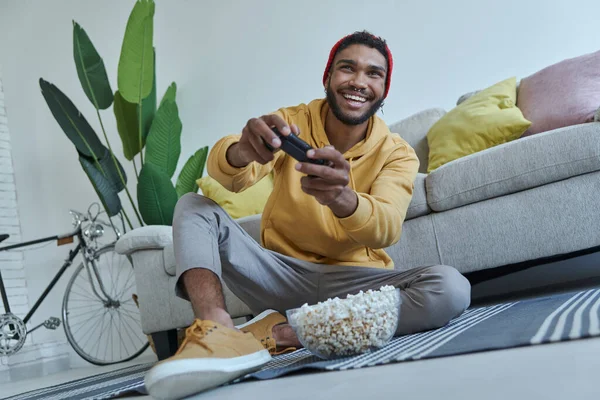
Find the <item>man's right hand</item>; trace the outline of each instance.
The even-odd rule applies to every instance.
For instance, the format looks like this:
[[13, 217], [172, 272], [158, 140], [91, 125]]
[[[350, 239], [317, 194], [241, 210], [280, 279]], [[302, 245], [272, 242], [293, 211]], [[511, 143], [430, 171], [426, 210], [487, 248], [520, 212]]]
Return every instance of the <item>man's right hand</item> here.
[[291, 128], [279, 115], [266, 115], [259, 118], [251, 118], [243, 129], [241, 137], [239, 141], [229, 147], [226, 153], [227, 160], [232, 166], [240, 168], [245, 166], [254, 161], [263, 165], [275, 159], [273, 153], [265, 146], [265, 142], [269, 143], [273, 148], [275, 153], [279, 148], [282, 142], [272, 130], [271, 127], [276, 127], [282, 135], [287, 136], [293, 130], [298, 135], [298, 128], [293, 124]]

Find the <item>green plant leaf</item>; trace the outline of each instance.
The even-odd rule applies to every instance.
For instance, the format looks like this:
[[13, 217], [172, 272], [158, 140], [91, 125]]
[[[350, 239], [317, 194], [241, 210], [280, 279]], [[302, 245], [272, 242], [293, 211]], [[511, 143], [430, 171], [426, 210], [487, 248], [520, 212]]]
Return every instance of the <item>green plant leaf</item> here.
[[72, 142], [79, 152], [90, 158], [99, 157], [103, 154], [106, 148], [102, 143], [95, 132], [84, 117], [67, 96], [63, 93], [54, 85], [40, 78], [39, 82], [42, 93], [54, 117], [59, 124], [66, 135]]
[[146, 148], [146, 163], [152, 163], [171, 178], [176, 169], [181, 150], [181, 140], [182, 124], [179, 118], [177, 105], [173, 102], [167, 101], [160, 106], [157, 112], [147, 139]]
[[[157, 97], [156, 90], [156, 67], [153, 70], [153, 82], [152, 89], [148, 97], [143, 99], [140, 106], [142, 110], [142, 149], [144, 146], [155, 116], [156, 110]], [[155, 50], [153, 50], [153, 55], [154, 65], [156, 65], [155, 61], [156, 57]], [[139, 135], [137, 140], [139, 141]]]
[[175, 82], [172, 82], [172, 83], [168, 88], [163, 96], [162, 101], [161, 99], [160, 107], [166, 101], [170, 101], [175, 102], [176, 100], [176, 95], [177, 87]]
[[115, 114], [117, 124], [117, 128], [122, 144], [124, 156], [130, 161], [139, 153], [138, 118], [138, 106], [123, 99], [119, 91], [115, 92], [113, 110]]
[[97, 109], [107, 109], [112, 104], [113, 96], [104, 63], [84, 29], [78, 24], [73, 21], [73, 45], [74, 59], [78, 76], [85, 94], [95, 107]]
[[208, 153], [208, 145], [196, 151], [197, 152], [190, 157], [179, 174], [176, 185], [177, 196], [180, 197], [189, 192], [197, 192], [198, 188], [196, 181], [202, 177], [206, 162]]
[[[125, 187], [127, 180], [126, 174], [120, 162], [116, 158], [117, 166], [116, 166], [109, 149], [106, 149], [105, 153], [98, 160], [98, 162], [104, 175], [113, 186], [113, 187], [117, 193], [121, 192]], [[120, 179], [122, 175], [124, 182]], [[120, 170], [121, 175], [118, 174]]]
[[[114, 105], [113, 109], [117, 123], [117, 129], [119, 133], [123, 147], [123, 152], [126, 158], [130, 161], [140, 152], [139, 139], [139, 105], [128, 102], [124, 99], [118, 90], [114, 97]], [[142, 149], [145, 145], [146, 139], [155, 116], [156, 96], [155, 88], [151, 95], [142, 101], [143, 134], [142, 143]]]
[[153, 21], [155, 5], [153, 0], [138, 0], [130, 14], [124, 36], [118, 66], [118, 89], [124, 99], [131, 103], [138, 104], [151, 93], [154, 73], [153, 50]]
[[139, 176], [137, 188], [137, 193], [139, 208], [142, 217], [147, 225], [172, 225], [173, 215], [176, 204], [178, 200], [177, 193], [170, 179], [166, 174], [153, 164], [146, 162], [143, 166]]
[[94, 188], [107, 213], [111, 217], [118, 214], [122, 208], [119, 196], [113, 185], [100, 171], [94, 161], [80, 154], [79, 159], [81, 166], [88, 177]]

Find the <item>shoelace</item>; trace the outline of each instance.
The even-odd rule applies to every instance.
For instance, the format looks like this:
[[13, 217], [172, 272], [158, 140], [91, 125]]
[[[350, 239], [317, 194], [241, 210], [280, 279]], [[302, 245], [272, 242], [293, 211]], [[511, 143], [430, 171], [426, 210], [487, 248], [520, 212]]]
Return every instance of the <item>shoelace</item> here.
[[279, 355], [285, 353], [289, 351], [294, 351], [297, 349], [294, 347], [289, 347], [279, 351], [277, 351], [277, 345], [275, 339], [270, 337], [265, 338], [267, 339], [261, 339], [261, 342], [264, 347], [268, 350], [270, 354], [275, 355]]
[[199, 345], [207, 350], [212, 353], [212, 349], [202, 340], [207, 334], [211, 332], [218, 327], [207, 321], [195, 320], [191, 326], [186, 329], [186, 334], [184, 339], [182, 343], [177, 351], [175, 355], [179, 354], [185, 347], [189, 343], [194, 343]]

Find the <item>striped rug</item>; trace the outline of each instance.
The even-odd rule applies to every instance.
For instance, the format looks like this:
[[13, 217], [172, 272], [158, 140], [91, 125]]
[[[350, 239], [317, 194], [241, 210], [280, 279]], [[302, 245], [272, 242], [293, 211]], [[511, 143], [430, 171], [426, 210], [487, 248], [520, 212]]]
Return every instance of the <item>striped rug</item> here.
[[[377, 351], [363, 355], [332, 360], [321, 360], [304, 349], [288, 354], [275, 357], [260, 370], [236, 380], [232, 384], [251, 379], [271, 379], [301, 370], [342, 370], [362, 368], [392, 363], [532, 345], [600, 336], [600, 289], [583, 291], [471, 309], [442, 328], [392, 339], [388, 345]], [[53, 387], [34, 391], [7, 398], [11, 400], [24, 399], [107, 399], [130, 392], [144, 393], [143, 376], [152, 364], [144, 364], [67, 383]]]

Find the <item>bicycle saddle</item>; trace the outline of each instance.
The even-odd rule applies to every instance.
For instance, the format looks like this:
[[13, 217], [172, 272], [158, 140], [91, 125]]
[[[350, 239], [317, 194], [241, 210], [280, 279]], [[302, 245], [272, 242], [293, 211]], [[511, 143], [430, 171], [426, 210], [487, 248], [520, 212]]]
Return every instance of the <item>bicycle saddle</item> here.
[[0, 234], [0, 242], [1, 242], [7, 239], [7, 237], [8, 239], [10, 235], [8, 234]]

